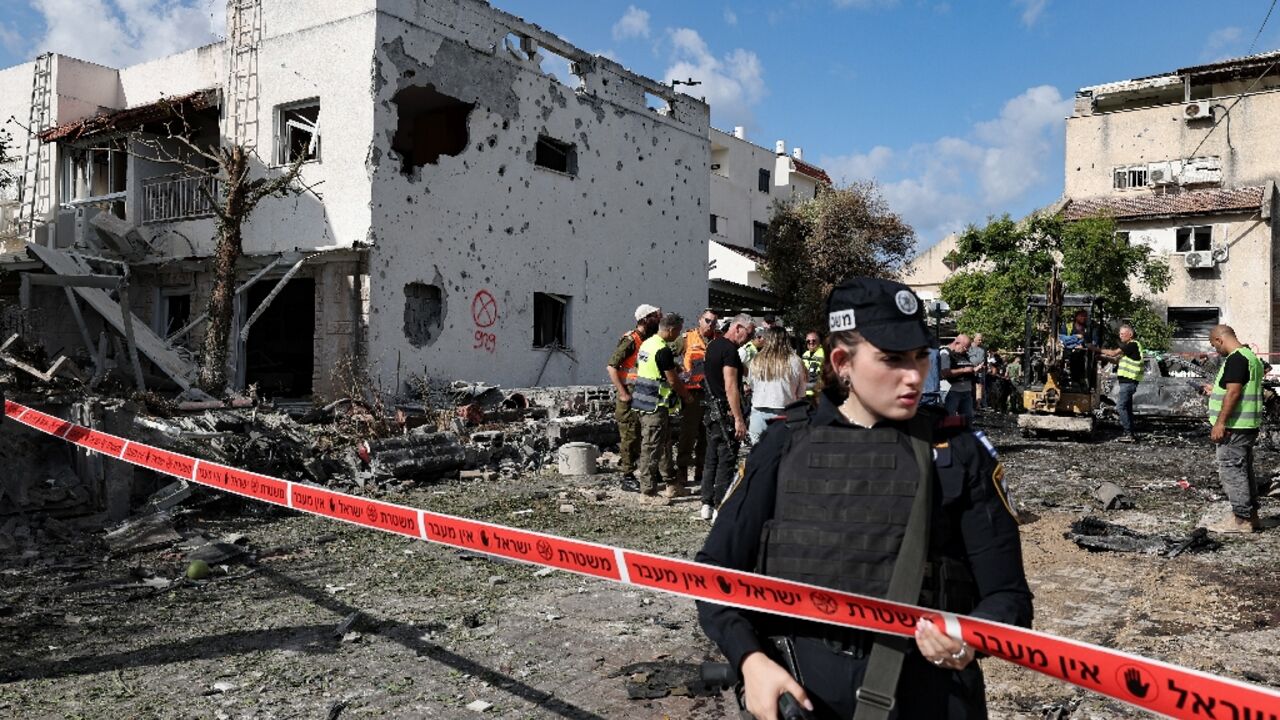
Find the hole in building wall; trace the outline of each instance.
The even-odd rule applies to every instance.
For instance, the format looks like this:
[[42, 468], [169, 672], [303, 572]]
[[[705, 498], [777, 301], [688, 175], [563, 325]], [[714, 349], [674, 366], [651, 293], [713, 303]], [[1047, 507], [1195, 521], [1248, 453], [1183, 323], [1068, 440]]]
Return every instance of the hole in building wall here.
[[555, 347], [568, 348], [568, 329], [570, 296], [548, 293], [534, 292], [534, 337], [533, 344], [535, 348]]
[[542, 45], [530, 37], [512, 32], [504, 38], [504, 45], [509, 53], [521, 62], [531, 64], [536, 63], [540, 71], [567, 86], [577, 88], [585, 83], [582, 65]]
[[391, 99], [397, 106], [397, 128], [392, 140], [392, 149], [402, 157], [402, 173], [408, 175], [416, 168], [428, 164], [437, 164], [441, 155], [456, 156], [466, 148], [468, 141], [468, 117], [475, 106], [439, 92], [431, 85], [405, 87]]
[[664, 116], [669, 115], [670, 111], [670, 104], [668, 100], [660, 96], [650, 92], [645, 92], [645, 102], [648, 109]]
[[407, 339], [415, 347], [422, 347], [429, 344], [438, 337], [443, 325], [443, 295], [440, 287], [432, 284], [413, 282], [405, 285], [404, 331]]
[[539, 135], [535, 149], [535, 164], [541, 167], [576, 176], [577, 170], [576, 146], [547, 136]]

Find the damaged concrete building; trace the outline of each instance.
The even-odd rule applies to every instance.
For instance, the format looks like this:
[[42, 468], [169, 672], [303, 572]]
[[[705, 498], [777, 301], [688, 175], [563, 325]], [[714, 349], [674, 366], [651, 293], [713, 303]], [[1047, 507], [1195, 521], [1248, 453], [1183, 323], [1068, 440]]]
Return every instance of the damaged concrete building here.
[[1172, 278], [1169, 288], [1153, 300], [1175, 326], [1174, 350], [1208, 351], [1207, 334], [1215, 323], [1231, 323], [1244, 341], [1268, 351], [1280, 350], [1276, 257], [1277, 237], [1275, 183], [1280, 172], [1280, 77], [1268, 72], [1280, 56], [1275, 52], [1182, 69], [1161, 75], [1082, 88], [1076, 93], [1075, 110], [1066, 122], [1065, 216], [1074, 219], [1102, 214], [1114, 217], [1119, 231], [1131, 243], [1143, 243], [1169, 260]]
[[730, 134], [714, 128], [710, 129], [710, 192], [709, 305], [726, 311], [749, 311], [757, 314], [778, 308], [779, 300], [767, 287], [757, 267], [767, 254], [766, 232], [776, 204], [811, 199], [823, 187], [831, 187], [832, 181], [823, 169], [804, 160], [802, 148], [796, 147], [788, 154], [786, 141], [778, 139], [773, 150], [755, 144], [746, 139], [745, 127], [738, 126]]
[[218, 181], [167, 159], [182, 152], [181, 141], [169, 137], [176, 117], [191, 141], [208, 146], [238, 144], [255, 150], [254, 177], [270, 177], [299, 160], [306, 192], [265, 200], [246, 221], [230, 359], [233, 384], [281, 397], [342, 396], [341, 367], [366, 368], [380, 388], [401, 392], [413, 376], [468, 379], [513, 386], [599, 384], [616, 337], [631, 324], [630, 310], [642, 301], [693, 314], [705, 302], [710, 143], [708, 106], [478, 0], [312, 0], [306, 3], [245, 0], [229, 3], [228, 40], [119, 70], [54, 53], [0, 72], [0, 117], [30, 118], [36, 135], [24, 146], [25, 131], [17, 131], [22, 200], [5, 204], [16, 231], [5, 246], [3, 300], [29, 309], [6, 319], [5, 334], [93, 364], [111, 354], [151, 385], [189, 386], [212, 279]]

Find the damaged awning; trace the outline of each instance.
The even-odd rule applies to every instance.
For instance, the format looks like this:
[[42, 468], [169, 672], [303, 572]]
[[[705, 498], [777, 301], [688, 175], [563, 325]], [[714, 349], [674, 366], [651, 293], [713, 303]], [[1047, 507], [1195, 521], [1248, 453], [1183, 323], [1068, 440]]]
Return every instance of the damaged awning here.
[[1098, 216], [1109, 216], [1118, 220], [1149, 219], [1234, 212], [1261, 212], [1263, 204], [1265, 187], [1254, 186], [1231, 189], [1219, 189], [1201, 190], [1171, 194], [1138, 195], [1121, 197], [1107, 197], [1070, 200], [1063, 211], [1063, 217], [1068, 220], [1078, 220]]
[[196, 112], [219, 107], [219, 92], [215, 89], [206, 89], [183, 95], [163, 98], [154, 102], [132, 108], [116, 110], [52, 127], [38, 134], [38, 138], [44, 143], [74, 141], [102, 134], [134, 130], [149, 123], [162, 122], [181, 116], [187, 111]]

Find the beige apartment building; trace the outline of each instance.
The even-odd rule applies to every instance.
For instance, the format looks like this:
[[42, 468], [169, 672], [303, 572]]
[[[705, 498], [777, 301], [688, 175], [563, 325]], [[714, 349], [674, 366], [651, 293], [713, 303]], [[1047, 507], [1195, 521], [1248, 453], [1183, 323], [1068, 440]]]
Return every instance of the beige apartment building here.
[[1168, 259], [1173, 276], [1169, 288], [1153, 300], [1176, 326], [1174, 350], [1207, 350], [1207, 329], [1220, 322], [1233, 325], [1243, 341], [1272, 352], [1278, 344], [1275, 250], [1275, 181], [1280, 172], [1280, 51], [1176, 70], [1165, 74], [1086, 87], [1077, 91], [1074, 112], [1066, 121], [1065, 216], [1072, 219], [1102, 214], [1114, 216], [1119, 230], [1131, 243], [1143, 243]]

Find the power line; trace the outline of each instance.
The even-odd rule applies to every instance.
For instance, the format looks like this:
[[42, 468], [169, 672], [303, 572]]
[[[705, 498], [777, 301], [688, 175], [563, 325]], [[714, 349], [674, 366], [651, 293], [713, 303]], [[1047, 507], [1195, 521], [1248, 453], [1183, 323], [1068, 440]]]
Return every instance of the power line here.
[[[1280, 57], [1268, 65], [1263, 71], [1249, 86], [1237, 96], [1230, 106], [1226, 107], [1223, 117], [1215, 120], [1213, 125], [1188, 157], [1195, 157], [1203, 146], [1222, 122], [1229, 119], [1229, 115], [1236, 105], [1273, 69], [1280, 63]], [[1272, 0], [1269, 8], [1245, 56], [1249, 56], [1267, 24], [1278, 1]]]
[[1245, 55], [1251, 55], [1253, 50], [1267, 23], [1277, 3], [1277, 0], [1272, 0], [1268, 11], [1261, 25], [1249, 47], [1249, 48]]

